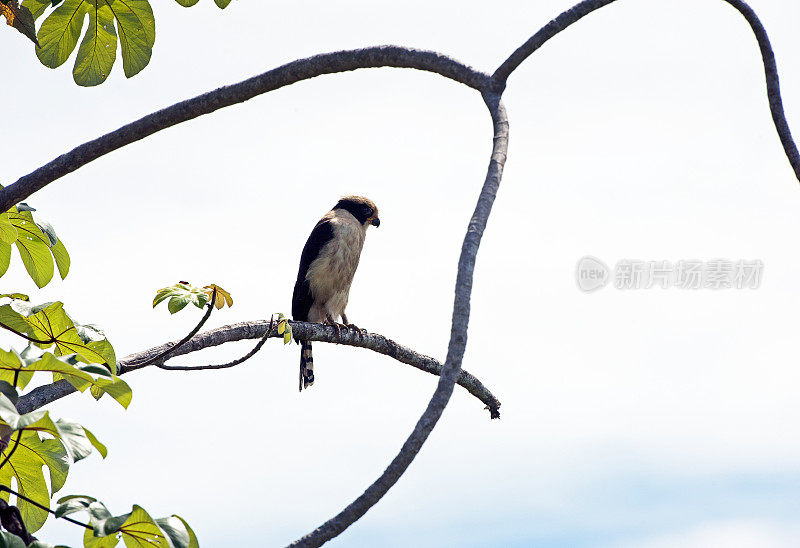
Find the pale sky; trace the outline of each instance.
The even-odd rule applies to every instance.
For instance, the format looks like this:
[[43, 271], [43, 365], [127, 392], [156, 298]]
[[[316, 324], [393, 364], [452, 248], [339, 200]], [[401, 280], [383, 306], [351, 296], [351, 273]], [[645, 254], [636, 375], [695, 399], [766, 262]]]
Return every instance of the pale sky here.
[[[502, 401], [502, 420], [490, 421], [481, 404], [459, 387], [428, 443], [396, 487], [361, 520], [332, 543], [337, 546], [795, 546], [800, 544], [800, 417], [797, 339], [800, 191], [770, 119], [758, 46], [745, 20], [722, 0], [628, 0], [600, 9], [550, 42], [512, 74], [504, 97], [510, 120], [509, 160], [477, 262], [465, 367]], [[442, 360], [446, 354], [457, 256], [489, 159], [492, 125], [478, 92], [436, 75], [402, 69], [370, 69], [305, 81], [170, 129], [107, 156], [50, 185], [29, 200], [55, 227], [73, 257], [71, 275], [37, 292], [16, 256], [1, 291], [24, 291], [36, 301], [62, 300], [73, 319], [103, 325], [119, 357], [182, 337], [201, 316], [199, 309], [170, 317], [165, 307], [150, 308], [155, 290], [181, 280], [218, 284], [232, 292], [236, 306], [213, 314], [208, 328], [289, 311], [301, 248], [315, 222], [344, 194], [364, 194], [379, 204], [382, 224], [369, 232], [347, 311], [352, 322]], [[74, 394], [49, 408], [90, 428], [110, 448], [107, 460], [94, 456], [72, 467], [62, 494], [90, 494], [118, 515], [138, 503], [156, 517], [177, 513], [191, 523], [203, 546], [276, 546], [295, 540], [342, 509], [379, 475], [405, 440], [435, 388], [436, 378], [366, 350], [315, 343], [316, 384], [299, 395], [296, 388], [299, 349], [272, 340], [254, 359], [230, 371], [185, 373], [146, 370], [125, 376], [135, 395], [127, 412], [114, 402]], [[402, 7], [371, 2], [234, 2], [223, 12], [204, 0], [189, 10], [170, 2], [154, 2], [158, 35], [152, 62], [141, 74], [127, 81], [118, 65], [104, 85], [89, 90], [73, 85], [70, 65], [54, 71], [40, 66], [29, 43], [10, 29], [2, 34], [4, 85], [2, 184], [7, 184], [77, 145], [160, 108], [315, 53], [388, 43], [440, 51], [489, 73], [531, 34], [571, 4], [553, 0], [530, 2], [404, 2]], [[755, 290], [605, 289], [586, 295], [575, 286], [575, 264], [587, 254], [613, 265], [620, 260], [757, 259], [764, 262], [762, 286]], [[773, 42], [789, 126], [800, 135], [800, 4], [783, 0], [751, 0]], [[203, 364], [240, 356], [254, 344], [247, 342], [176, 359], [174, 364]], [[79, 547], [82, 529], [51, 520], [37, 535], [47, 541]]]

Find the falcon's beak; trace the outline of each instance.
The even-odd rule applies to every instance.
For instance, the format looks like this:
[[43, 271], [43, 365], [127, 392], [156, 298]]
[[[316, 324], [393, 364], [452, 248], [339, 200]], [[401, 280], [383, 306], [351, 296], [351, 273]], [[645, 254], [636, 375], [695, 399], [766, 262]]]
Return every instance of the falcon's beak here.
[[371, 224], [376, 227], [379, 227], [380, 225], [380, 219], [376, 217], [377, 218], [375, 218], [371, 220]]

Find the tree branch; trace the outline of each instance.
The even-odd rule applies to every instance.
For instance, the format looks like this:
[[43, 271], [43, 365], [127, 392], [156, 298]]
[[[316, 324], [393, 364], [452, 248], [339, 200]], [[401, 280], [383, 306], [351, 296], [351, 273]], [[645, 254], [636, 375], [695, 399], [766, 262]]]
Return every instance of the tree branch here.
[[[786, 155], [797, 178], [800, 182], [800, 154], [791, 134], [785, 115], [782, 103], [777, 67], [773, 51], [766, 31], [756, 14], [748, 4], [741, 0], [723, 0], [742, 14], [751, 27], [759, 46], [764, 67], [769, 106], [774, 123]], [[592, 12], [614, 2], [616, 0], [586, 0], [563, 12], [538, 31], [504, 61], [491, 77], [505, 88], [507, 78], [520, 64], [554, 36]]]
[[[341, 344], [364, 348], [389, 356], [400, 362], [437, 376], [441, 374], [442, 366], [436, 359], [418, 353], [379, 334], [369, 333], [361, 336], [354, 331], [343, 331], [339, 335], [333, 327], [315, 323], [297, 322], [290, 322], [295, 336], [300, 339]], [[199, 334], [169, 354], [168, 358], [152, 359], [174, 348], [176, 343], [169, 343], [127, 356], [118, 361], [119, 375], [140, 369], [150, 364], [158, 364], [177, 356], [186, 355], [204, 349], [236, 341], [263, 338], [269, 327], [269, 321], [255, 321], [225, 326]], [[18, 399], [17, 408], [22, 415], [77, 391], [69, 382], [62, 380], [54, 383], [38, 387]], [[500, 403], [490, 391], [476, 378], [465, 370], [458, 375], [458, 383], [470, 393], [484, 403], [492, 418], [499, 418]], [[271, 338], [283, 338], [274, 329]]]
[[478, 249], [499, 185], [507, 153], [508, 139], [508, 123], [504, 107], [498, 93], [484, 93], [484, 99], [492, 116], [494, 132], [493, 148], [487, 175], [475, 210], [469, 223], [458, 265], [451, 334], [447, 357], [436, 389], [427, 407], [398, 454], [379, 478], [345, 509], [310, 533], [289, 545], [296, 547], [317, 547], [340, 534], [376, 504], [401, 477], [418, 453], [443, 412], [452, 394], [455, 383], [461, 371], [461, 364], [466, 345], [474, 267]]
[[81, 145], [0, 190], [0, 212], [4, 211], [57, 179], [74, 171], [101, 156], [167, 128], [232, 105], [240, 103], [262, 94], [317, 76], [366, 68], [388, 67], [411, 68], [435, 73], [463, 84], [482, 92], [497, 87], [491, 77], [440, 53], [397, 46], [377, 46], [368, 48], [328, 53], [294, 61], [236, 84], [226, 86], [171, 106], [146, 116], [94, 140]]

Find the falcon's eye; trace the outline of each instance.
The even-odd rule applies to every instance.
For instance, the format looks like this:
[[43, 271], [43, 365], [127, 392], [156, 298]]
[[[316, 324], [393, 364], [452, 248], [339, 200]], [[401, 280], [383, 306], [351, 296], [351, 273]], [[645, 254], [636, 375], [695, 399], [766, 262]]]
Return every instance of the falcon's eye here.
[[365, 207], [365, 213], [367, 216], [368, 217], [372, 217], [374, 213], [372, 209], [369, 207]]

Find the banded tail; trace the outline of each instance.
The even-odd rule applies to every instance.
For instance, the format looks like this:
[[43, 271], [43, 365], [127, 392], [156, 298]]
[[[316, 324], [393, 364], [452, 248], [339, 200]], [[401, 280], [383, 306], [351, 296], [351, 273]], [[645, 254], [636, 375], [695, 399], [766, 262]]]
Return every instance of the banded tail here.
[[299, 378], [299, 389], [300, 391], [313, 385], [314, 381], [313, 362], [312, 346], [310, 341], [300, 341], [301, 345], [300, 371]]

